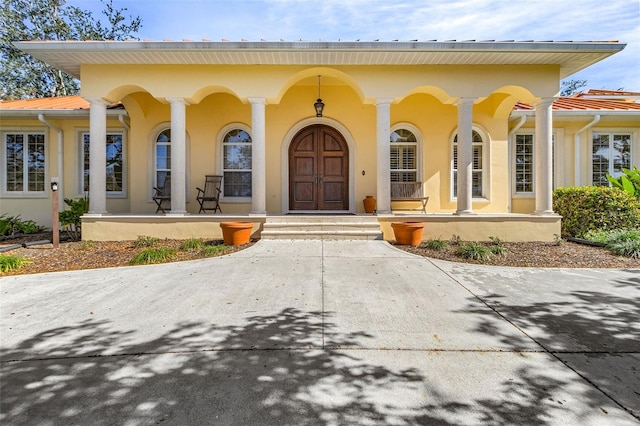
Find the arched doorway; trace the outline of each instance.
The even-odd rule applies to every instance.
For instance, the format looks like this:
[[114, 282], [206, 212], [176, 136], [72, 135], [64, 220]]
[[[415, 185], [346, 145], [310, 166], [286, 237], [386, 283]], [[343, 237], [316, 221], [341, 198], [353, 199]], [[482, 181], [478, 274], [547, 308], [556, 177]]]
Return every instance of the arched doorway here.
[[329, 126], [322, 124], [314, 124], [299, 131], [293, 138], [289, 148], [289, 210], [294, 211], [344, 211], [349, 209], [349, 151], [347, 143], [341, 133]]

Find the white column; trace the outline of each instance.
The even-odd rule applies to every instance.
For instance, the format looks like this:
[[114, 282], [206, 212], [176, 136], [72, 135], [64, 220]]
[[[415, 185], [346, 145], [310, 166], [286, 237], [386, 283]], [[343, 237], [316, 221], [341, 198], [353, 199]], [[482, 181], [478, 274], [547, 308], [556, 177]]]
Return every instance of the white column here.
[[107, 213], [106, 204], [106, 110], [107, 104], [102, 98], [88, 98], [90, 105], [90, 164], [89, 201], [89, 214], [103, 214]]
[[393, 99], [378, 99], [376, 102], [376, 136], [377, 158], [377, 202], [376, 213], [391, 213], [390, 155], [390, 106]]
[[472, 199], [473, 195], [472, 188], [473, 166], [472, 126], [473, 120], [472, 114], [474, 98], [470, 98], [462, 97], [456, 104], [458, 108], [458, 115], [457, 119], [458, 123], [457, 140], [457, 209], [455, 214], [461, 215], [473, 213], [472, 206]]
[[265, 117], [266, 99], [258, 97], [247, 98], [251, 104], [252, 120], [252, 203], [251, 215], [266, 215], [266, 135]]
[[186, 214], [186, 115], [186, 106], [189, 104], [182, 98], [167, 98], [171, 106], [171, 214], [175, 214], [182, 215]]
[[553, 152], [552, 149], [552, 104], [555, 98], [542, 98], [539, 102], [535, 104], [535, 191], [535, 209], [534, 214], [541, 215], [545, 215], [554, 214], [552, 198], [553, 194], [552, 179]]

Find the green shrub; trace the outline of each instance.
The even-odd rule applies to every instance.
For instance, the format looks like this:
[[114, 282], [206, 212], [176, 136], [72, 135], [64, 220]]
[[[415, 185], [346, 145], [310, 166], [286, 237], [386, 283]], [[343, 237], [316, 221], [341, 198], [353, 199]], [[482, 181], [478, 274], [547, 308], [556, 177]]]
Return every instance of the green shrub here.
[[14, 216], [6, 216], [4, 214], [0, 216], [0, 236], [12, 236], [22, 234], [34, 234], [43, 232], [47, 229], [38, 225], [33, 220], [28, 220], [24, 221], [20, 219], [20, 215]]
[[225, 254], [231, 251], [231, 247], [224, 245], [226, 244], [216, 244], [214, 245], [207, 245], [203, 247], [202, 248], [202, 252], [204, 255], [211, 256], [217, 256]]
[[504, 241], [498, 237], [496, 237], [490, 236], [489, 238], [491, 242], [489, 246], [489, 249], [493, 255], [505, 256], [507, 253], [507, 249], [504, 245]]
[[560, 234], [554, 234], [554, 238], [553, 245], [556, 246], [562, 246], [565, 242], [565, 241]]
[[616, 188], [606, 187], [587, 186], [585, 187], [571, 187], [559, 188], [554, 191], [553, 204], [554, 211], [562, 216], [561, 233], [562, 237], [584, 237], [590, 230], [635, 229], [640, 226], [640, 201], [626, 192]]
[[134, 265], [153, 264], [166, 262], [170, 260], [175, 256], [176, 250], [164, 247], [158, 248], [148, 248], [143, 250], [136, 255], [130, 262], [130, 264]]
[[182, 250], [195, 250], [199, 249], [203, 247], [204, 243], [201, 239], [188, 239], [181, 243], [180, 248]]
[[94, 241], [88, 240], [83, 240], [80, 245], [80, 249], [83, 250], [90, 250], [94, 248], [96, 244], [95, 243]]
[[446, 249], [449, 245], [450, 244], [446, 241], [441, 239], [430, 239], [420, 244], [421, 248], [426, 248], [431, 249], [437, 251], [442, 251]]
[[628, 240], [621, 240], [617, 241], [607, 244], [606, 248], [610, 250], [616, 255], [629, 257], [636, 258], [640, 258], [640, 239], [630, 239]]
[[59, 221], [62, 228], [72, 240], [77, 241], [81, 238], [81, 217], [88, 212], [89, 204], [88, 198], [76, 199], [78, 200], [68, 199], [64, 199], [65, 203], [69, 208], [69, 209], [59, 213]]
[[461, 244], [458, 249], [458, 255], [466, 259], [481, 261], [485, 261], [490, 259], [493, 255], [493, 254], [490, 248], [476, 242], [467, 242]]
[[612, 230], [610, 231], [602, 230], [590, 231], [586, 234], [585, 238], [591, 241], [599, 242], [605, 244], [605, 247], [617, 255], [636, 258], [640, 258], [640, 230]]
[[135, 247], [151, 247], [157, 244], [160, 240], [158, 237], [146, 236], [142, 235], [137, 237], [137, 239], [134, 244]]
[[21, 257], [10, 255], [0, 255], [0, 272], [8, 272], [13, 270], [21, 268], [32, 261]]

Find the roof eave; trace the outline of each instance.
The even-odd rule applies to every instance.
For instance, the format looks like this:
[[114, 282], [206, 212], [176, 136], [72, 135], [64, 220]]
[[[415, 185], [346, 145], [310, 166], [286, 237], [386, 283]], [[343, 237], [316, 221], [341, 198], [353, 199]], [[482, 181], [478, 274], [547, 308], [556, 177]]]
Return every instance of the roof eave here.
[[[81, 63], [115, 63], [124, 64], [141, 62], [131, 59], [131, 53], [145, 53], [145, 63], [165, 63], [167, 52], [175, 63], [191, 63], [189, 54], [197, 52], [200, 59], [206, 52], [217, 58], [208, 64], [260, 64], [265, 63], [279, 65], [361, 65], [363, 54], [367, 57], [366, 65], [385, 65], [389, 53], [398, 54], [391, 65], [444, 64], [449, 62], [433, 62], [433, 53], [440, 58], [442, 53], [452, 53], [451, 57], [470, 54], [472, 58], [449, 63], [455, 65], [468, 63], [485, 65], [513, 63], [502, 56], [491, 62], [481, 62], [486, 53], [504, 55], [538, 54], [552, 55], [545, 60], [544, 65], [560, 65], [562, 79], [622, 50], [627, 45], [616, 41], [602, 42], [541, 42], [531, 41], [521, 42], [479, 41], [375, 42], [217, 42], [206, 41], [200, 42], [185, 41], [181, 42], [129, 41], [123, 42], [103, 41], [20, 41], [13, 43], [15, 47], [72, 75], [79, 78]], [[526, 65], [541, 64], [528, 60], [528, 55], [513, 62]], [[340, 63], [334, 63], [333, 55], [340, 52]], [[282, 55], [266, 55], [271, 61], [265, 61], [265, 53], [282, 53]], [[221, 60], [218, 54], [223, 54]]]
[[[56, 109], [0, 109], [0, 117], [7, 118], [29, 118], [36, 117], [41, 114], [47, 117], [71, 118], [80, 117], [87, 117], [91, 114], [89, 109], [62, 110]], [[107, 109], [106, 113], [108, 117], [128, 116], [126, 109]]]

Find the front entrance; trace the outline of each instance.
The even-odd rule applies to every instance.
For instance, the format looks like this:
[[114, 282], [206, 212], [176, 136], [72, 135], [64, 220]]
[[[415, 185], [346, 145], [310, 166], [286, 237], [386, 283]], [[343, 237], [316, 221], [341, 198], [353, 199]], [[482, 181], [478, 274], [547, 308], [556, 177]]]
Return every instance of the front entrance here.
[[289, 210], [323, 210], [344, 211], [349, 209], [349, 153], [348, 146], [343, 136], [335, 129], [326, 125], [317, 124], [309, 126], [299, 131], [294, 137], [289, 148]]

